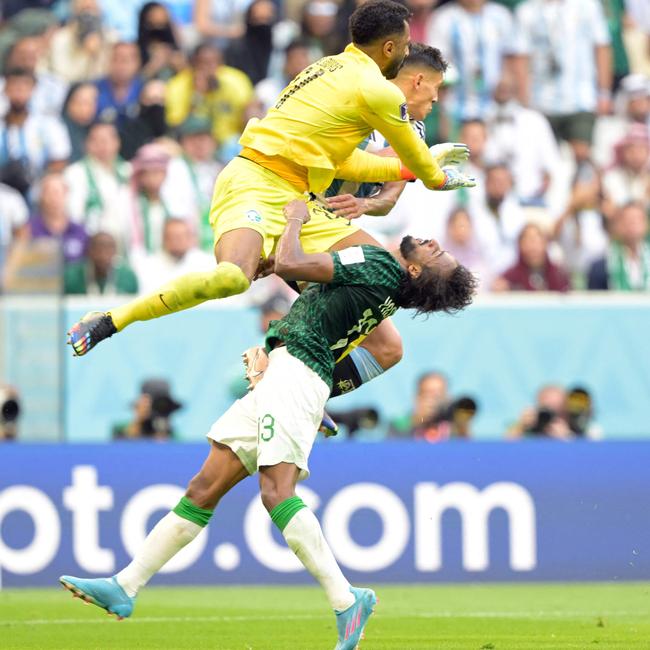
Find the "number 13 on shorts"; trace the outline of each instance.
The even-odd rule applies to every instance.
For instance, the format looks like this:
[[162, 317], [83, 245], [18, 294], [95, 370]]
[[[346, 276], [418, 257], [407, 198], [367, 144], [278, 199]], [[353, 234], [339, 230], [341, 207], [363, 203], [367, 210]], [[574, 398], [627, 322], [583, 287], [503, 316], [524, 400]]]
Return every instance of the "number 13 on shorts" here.
[[270, 414], [266, 414], [258, 419], [258, 439], [266, 442], [272, 439], [275, 433], [275, 418]]

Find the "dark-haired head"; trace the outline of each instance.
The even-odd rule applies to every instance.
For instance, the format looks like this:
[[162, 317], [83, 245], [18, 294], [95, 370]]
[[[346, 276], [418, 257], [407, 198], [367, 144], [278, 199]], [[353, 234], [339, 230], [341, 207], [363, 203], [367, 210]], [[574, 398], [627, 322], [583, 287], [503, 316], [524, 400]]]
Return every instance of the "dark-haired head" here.
[[434, 103], [438, 100], [439, 89], [443, 82], [447, 64], [438, 49], [419, 43], [411, 43], [409, 47], [409, 54], [404, 60], [394, 82], [403, 92], [407, 101], [408, 112], [411, 119], [418, 120], [424, 120], [431, 111]]
[[353, 42], [357, 45], [369, 45], [390, 36], [405, 33], [405, 23], [410, 19], [410, 11], [402, 4], [389, 0], [370, 0], [359, 7], [353, 12], [349, 22], [350, 32]]
[[408, 21], [410, 17], [410, 11], [402, 4], [389, 0], [370, 0], [356, 9], [350, 18], [349, 25], [350, 32], [353, 43], [367, 54], [375, 61], [386, 78], [391, 79], [395, 77], [408, 53], [408, 48], [410, 36]]
[[285, 56], [284, 73], [288, 79], [292, 79], [309, 65], [312, 61], [309, 43], [304, 39], [296, 39], [288, 44], [285, 50]]
[[4, 74], [5, 80], [4, 94], [9, 105], [9, 110], [13, 115], [22, 114], [26, 114], [28, 110], [28, 105], [34, 90], [35, 84], [35, 76], [31, 70], [24, 68], [11, 68]]
[[159, 2], [147, 2], [141, 7], [138, 18], [138, 35], [137, 42], [140, 52], [141, 59], [144, 66], [149, 60], [151, 55], [149, 47], [153, 44], [164, 44], [169, 46], [176, 51], [179, 47], [174, 34], [171, 18], [168, 10], [165, 5]]
[[409, 53], [403, 62], [402, 67], [405, 68], [408, 66], [417, 66], [426, 68], [430, 68], [441, 73], [445, 73], [448, 67], [448, 62], [444, 59], [440, 50], [422, 43], [411, 43], [409, 47]]
[[400, 252], [406, 267], [396, 301], [399, 307], [407, 309], [415, 309], [416, 315], [443, 311], [452, 315], [470, 305], [478, 287], [477, 279], [467, 268], [460, 264], [448, 253], [442, 250], [435, 240], [421, 240], [406, 235], [400, 245]]

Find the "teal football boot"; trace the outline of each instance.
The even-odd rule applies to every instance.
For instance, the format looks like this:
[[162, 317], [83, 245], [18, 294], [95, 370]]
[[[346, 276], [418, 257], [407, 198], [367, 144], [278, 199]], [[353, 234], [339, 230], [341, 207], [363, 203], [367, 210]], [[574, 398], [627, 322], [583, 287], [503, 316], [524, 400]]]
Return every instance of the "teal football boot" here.
[[114, 577], [109, 578], [87, 579], [64, 575], [59, 578], [60, 583], [75, 596], [88, 603], [93, 604], [106, 610], [110, 614], [115, 615], [118, 620], [129, 617], [133, 611], [135, 603], [135, 598], [129, 597]]
[[373, 590], [366, 588], [359, 588], [349, 587], [355, 598], [355, 603], [342, 612], [336, 612], [336, 619], [338, 634], [338, 642], [334, 650], [355, 650], [358, 646], [362, 636], [364, 628], [377, 602], [377, 598]]

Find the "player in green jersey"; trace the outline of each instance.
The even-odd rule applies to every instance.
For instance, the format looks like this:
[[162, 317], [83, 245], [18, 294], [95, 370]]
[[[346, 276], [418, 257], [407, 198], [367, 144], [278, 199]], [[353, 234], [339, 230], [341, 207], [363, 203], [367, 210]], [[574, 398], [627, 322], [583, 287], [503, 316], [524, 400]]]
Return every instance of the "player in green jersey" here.
[[309, 475], [308, 459], [332, 385], [332, 375], [336, 360], [348, 354], [383, 320], [400, 308], [414, 309], [417, 313], [456, 312], [470, 304], [477, 284], [473, 275], [435, 242], [405, 237], [395, 253], [373, 246], [357, 246], [332, 253], [305, 254], [300, 243], [300, 229], [310, 218], [305, 202], [295, 200], [285, 207], [286, 226], [278, 244], [274, 271], [286, 280], [302, 280], [315, 283], [303, 292], [283, 319], [272, 322], [265, 341], [269, 356], [268, 368], [255, 388], [231, 406], [207, 433], [212, 442], [208, 457], [177, 506], [154, 527], [129, 565], [112, 578], [90, 579], [62, 576], [61, 583], [76, 595], [122, 618], [131, 615], [138, 590], [171, 558], [198, 535], [210, 519], [220, 499], [240, 481], [258, 471], [262, 502], [287, 542], [308, 571], [320, 582], [336, 615], [338, 635], [337, 650], [355, 649], [376, 601], [373, 590], [351, 587], [340, 569], [322, 533], [318, 520], [295, 493], [296, 483]]

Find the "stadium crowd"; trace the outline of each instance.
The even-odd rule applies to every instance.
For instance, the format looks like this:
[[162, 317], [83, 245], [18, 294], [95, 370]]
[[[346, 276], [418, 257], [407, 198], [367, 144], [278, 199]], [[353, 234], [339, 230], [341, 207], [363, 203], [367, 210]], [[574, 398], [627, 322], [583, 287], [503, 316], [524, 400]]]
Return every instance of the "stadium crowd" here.
[[[209, 0], [157, 2], [84, 0], [3, 2], [0, 35], [0, 265], [5, 293], [57, 291], [71, 295], [146, 292], [169, 277], [212, 264], [212, 238], [208, 218], [212, 185], [223, 164], [238, 153], [238, 137], [248, 119], [264, 114], [289, 80], [316, 58], [341, 51], [347, 41], [346, 20], [357, 3], [352, 0]], [[411, 183], [388, 218], [361, 216], [364, 227], [383, 242], [391, 243], [405, 233], [438, 238], [459, 260], [480, 274], [482, 291], [594, 289], [624, 291], [650, 289], [648, 210], [650, 203], [650, 9], [640, 0], [534, 0], [490, 2], [483, 0], [410, 0], [412, 39], [439, 47], [451, 64], [441, 99], [426, 121], [428, 142], [461, 140], [471, 146], [470, 172], [479, 179], [477, 188], [453, 193], [428, 193], [420, 183]], [[266, 300], [253, 292], [246, 300]]]
[[[93, 295], [146, 293], [174, 276], [213, 266], [212, 233], [208, 219], [213, 184], [222, 167], [239, 152], [238, 138], [249, 118], [263, 116], [292, 77], [320, 57], [340, 52], [348, 41], [346, 21], [360, 0], [171, 0], [162, 3], [137, 0], [5, 0], [0, 7], [0, 293], [47, 293]], [[396, 243], [405, 233], [435, 239], [480, 277], [480, 291], [650, 291], [650, 4], [645, 0], [404, 0], [412, 12], [411, 39], [438, 47], [451, 64], [438, 102], [425, 122], [427, 142], [460, 141], [472, 148], [467, 170], [477, 178], [477, 188], [445, 193], [428, 192], [420, 182], [410, 183], [388, 217], [361, 216], [363, 227], [385, 244]], [[448, 397], [446, 379], [434, 372], [419, 379], [412, 412], [390, 423], [390, 437], [414, 436], [432, 441], [471, 436], [471, 419], [480, 407], [471, 396]], [[515, 420], [508, 434], [512, 438], [540, 433], [553, 437], [598, 436], [590, 421], [591, 397], [583, 388], [541, 387], [536, 404]], [[260, 289], [230, 300], [260, 305], [289, 289], [270, 278]], [[126, 426], [115, 437], [130, 437], [134, 428]]]

